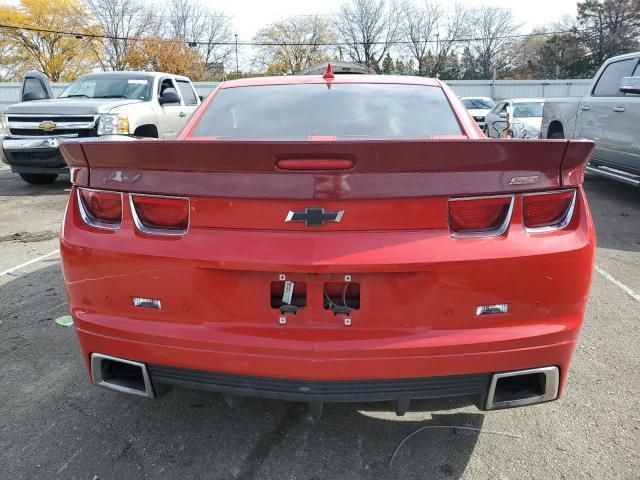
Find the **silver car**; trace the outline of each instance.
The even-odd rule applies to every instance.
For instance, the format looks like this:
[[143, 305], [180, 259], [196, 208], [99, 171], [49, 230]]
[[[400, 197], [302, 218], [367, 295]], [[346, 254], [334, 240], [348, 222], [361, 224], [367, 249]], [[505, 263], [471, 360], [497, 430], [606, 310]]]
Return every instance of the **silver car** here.
[[489, 137], [496, 138], [538, 138], [540, 132], [544, 102], [543, 98], [518, 98], [514, 99], [507, 99], [499, 101], [495, 107], [486, 116], [485, 134]]

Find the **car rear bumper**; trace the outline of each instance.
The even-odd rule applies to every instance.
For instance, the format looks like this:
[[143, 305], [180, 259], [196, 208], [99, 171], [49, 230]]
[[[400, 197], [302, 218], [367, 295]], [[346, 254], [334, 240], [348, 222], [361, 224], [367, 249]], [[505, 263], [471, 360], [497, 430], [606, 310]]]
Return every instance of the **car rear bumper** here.
[[[158, 343], [108, 336], [87, 331], [87, 322], [79, 320], [77, 328], [80, 343], [92, 379], [91, 358], [94, 353], [141, 363], [147, 370], [152, 392], [162, 391], [167, 385], [212, 391], [227, 394], [306, 402], [340, 402], [399, 401], [416, 399], [464, 397], [481, 409], [486, 409], [492, 378], [496, 373], [543, 368], [552, 365], [560, 371], [556, 393], [551, 399], [557, 398], [563, 389], [575, 344], [573, 340], [564, 341], [527, 347], [505, 348], [505, 343], [524, 345], [526, 341], [509, 342], [507, 337], [480, 345], [489, 350], [464, 352], [451, 347], [435, 349], [425, 337], [422, 347], [407, 348], [401, 343], [385, 351], [382, 340], [377, 346], [369, 345], [368, 350], [351, 351], [340, 355], [323, 352], [321, 345], [309, 343], [307, 354], [299, 352], [286, 354], [280, 351], [255, 353], [248, 342], [243, 351], [226, 351], [210, 348]], [[554, 335], [555, 339], [573, 337], [577, 330], [564, 335]]]

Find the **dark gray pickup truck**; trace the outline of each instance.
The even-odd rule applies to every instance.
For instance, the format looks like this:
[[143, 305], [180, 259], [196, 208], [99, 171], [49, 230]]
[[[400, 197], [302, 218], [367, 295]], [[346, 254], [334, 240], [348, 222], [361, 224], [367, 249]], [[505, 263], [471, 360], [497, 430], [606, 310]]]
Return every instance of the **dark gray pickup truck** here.
[[544, 106], [541, 131], [541, 138], [584, 138], [594, 140], [597, 144], [587, 171], [640, 187], [640, 52], [610, 58], [606, 61], [595, 76], [587, 94], [582, 97], [547, 99]]

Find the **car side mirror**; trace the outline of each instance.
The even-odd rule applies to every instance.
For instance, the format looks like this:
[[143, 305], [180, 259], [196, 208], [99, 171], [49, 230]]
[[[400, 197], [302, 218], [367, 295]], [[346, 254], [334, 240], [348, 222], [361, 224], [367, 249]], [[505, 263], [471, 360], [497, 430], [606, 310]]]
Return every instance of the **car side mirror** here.
[[159, 100], [160, 105], [176, 104], [180, 104], [180, 98], [176, 92], [170, 90], [166, 90], [162, 95]]
[[640, 94], [640, 77], [624, 77], [622, 80], [619, 88], [620, 92], [625, 93], [636, 94]]
[[506, 119], [507, 117], [507, 113], [504, 111], [500, 111], [502, 112], [499, 112], [498, 116], [501, 118]]
[[25, 102], [36, 100], [41, 100], [46, 98], [45, 94], [42, 92], [25, 92], [22, 98], [22, 101]]

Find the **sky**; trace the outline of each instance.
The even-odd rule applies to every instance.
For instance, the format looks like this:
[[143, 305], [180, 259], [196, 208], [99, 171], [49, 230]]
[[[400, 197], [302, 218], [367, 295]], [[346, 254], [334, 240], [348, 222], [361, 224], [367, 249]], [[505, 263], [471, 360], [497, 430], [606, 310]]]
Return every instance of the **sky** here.
[[[259, 28], [287, 16], [316, 14], [327, 15], [337, 11], [343, 0], [202, 0], [210, 9], [224, 12], [232, 16], [235, 28], [240, 40], [250, 40]], [[548, 24], [560, 19], [564, 15], [575, 17], [577, 12], [576, 5], [576, 0], [468, 0], [461, 2], [473, 8], [487, 5], [512, 9], [517, 22], [523, 24], [523, 29], [525, 33], [540, 25]], [[438, 3], [444, 6], [454, 3], [442, 0]]]
[[[234, 29], [239, 41], [250, 41], [259, 29], [284, 17], [300, 15], [330, 15], [338, 11], [341, 4], [344, 0], [202, 0], [200, 1], [212, 10], [223, 12], [232, 17]], [[536, 27], [559, 21], [565, 14], [575, 18], [577, 13], [576, 0], [461, 0], [461, 3], [471, 8], [476, 8], [489, 5], [495, 7], [512, 9], [517, 24], [522, 24], [522, 33], [529, 33]], [[239, 50], [239, 64], [241, 70], [251, 68], [252, 58], [255, 53], [252, 48], [242, 47]], [[454, 1], [448, 0], [432, 0], [444, 7], [453, 6]]]
[[[282, 18], [299, 15], [330, 15], [337, 12], [343, 0], [199, 0], [211, 10], [225, 13], [232, 18], [234, 32], [238, 35], [238, 41], [250, 41], [259, 29]], [[575, 18], [577, 11], [576, 0], [458, 0], [470, 8], [475, 8], [488, 5], [495, 7], [508, 8], [513, 11], [516, 22], [522, 25], [522, 33], [528, 33], [536, 27], [559, 21], [565, 14]], [[240, 69], [250, 68], [251, 60], [255, 53], [253, 49], [248, 47], [240, 48], [239, 55]], [[454, 0], [430, 0], [446, 8], [454, 5]], [[166, 4], [166, 0], [146, 0], [146, 2], [160, 7]], [[0, 0], [0, 4], [17, 5], [21, 0]], [[413, 0], [417, 3], [422, 0]]]

